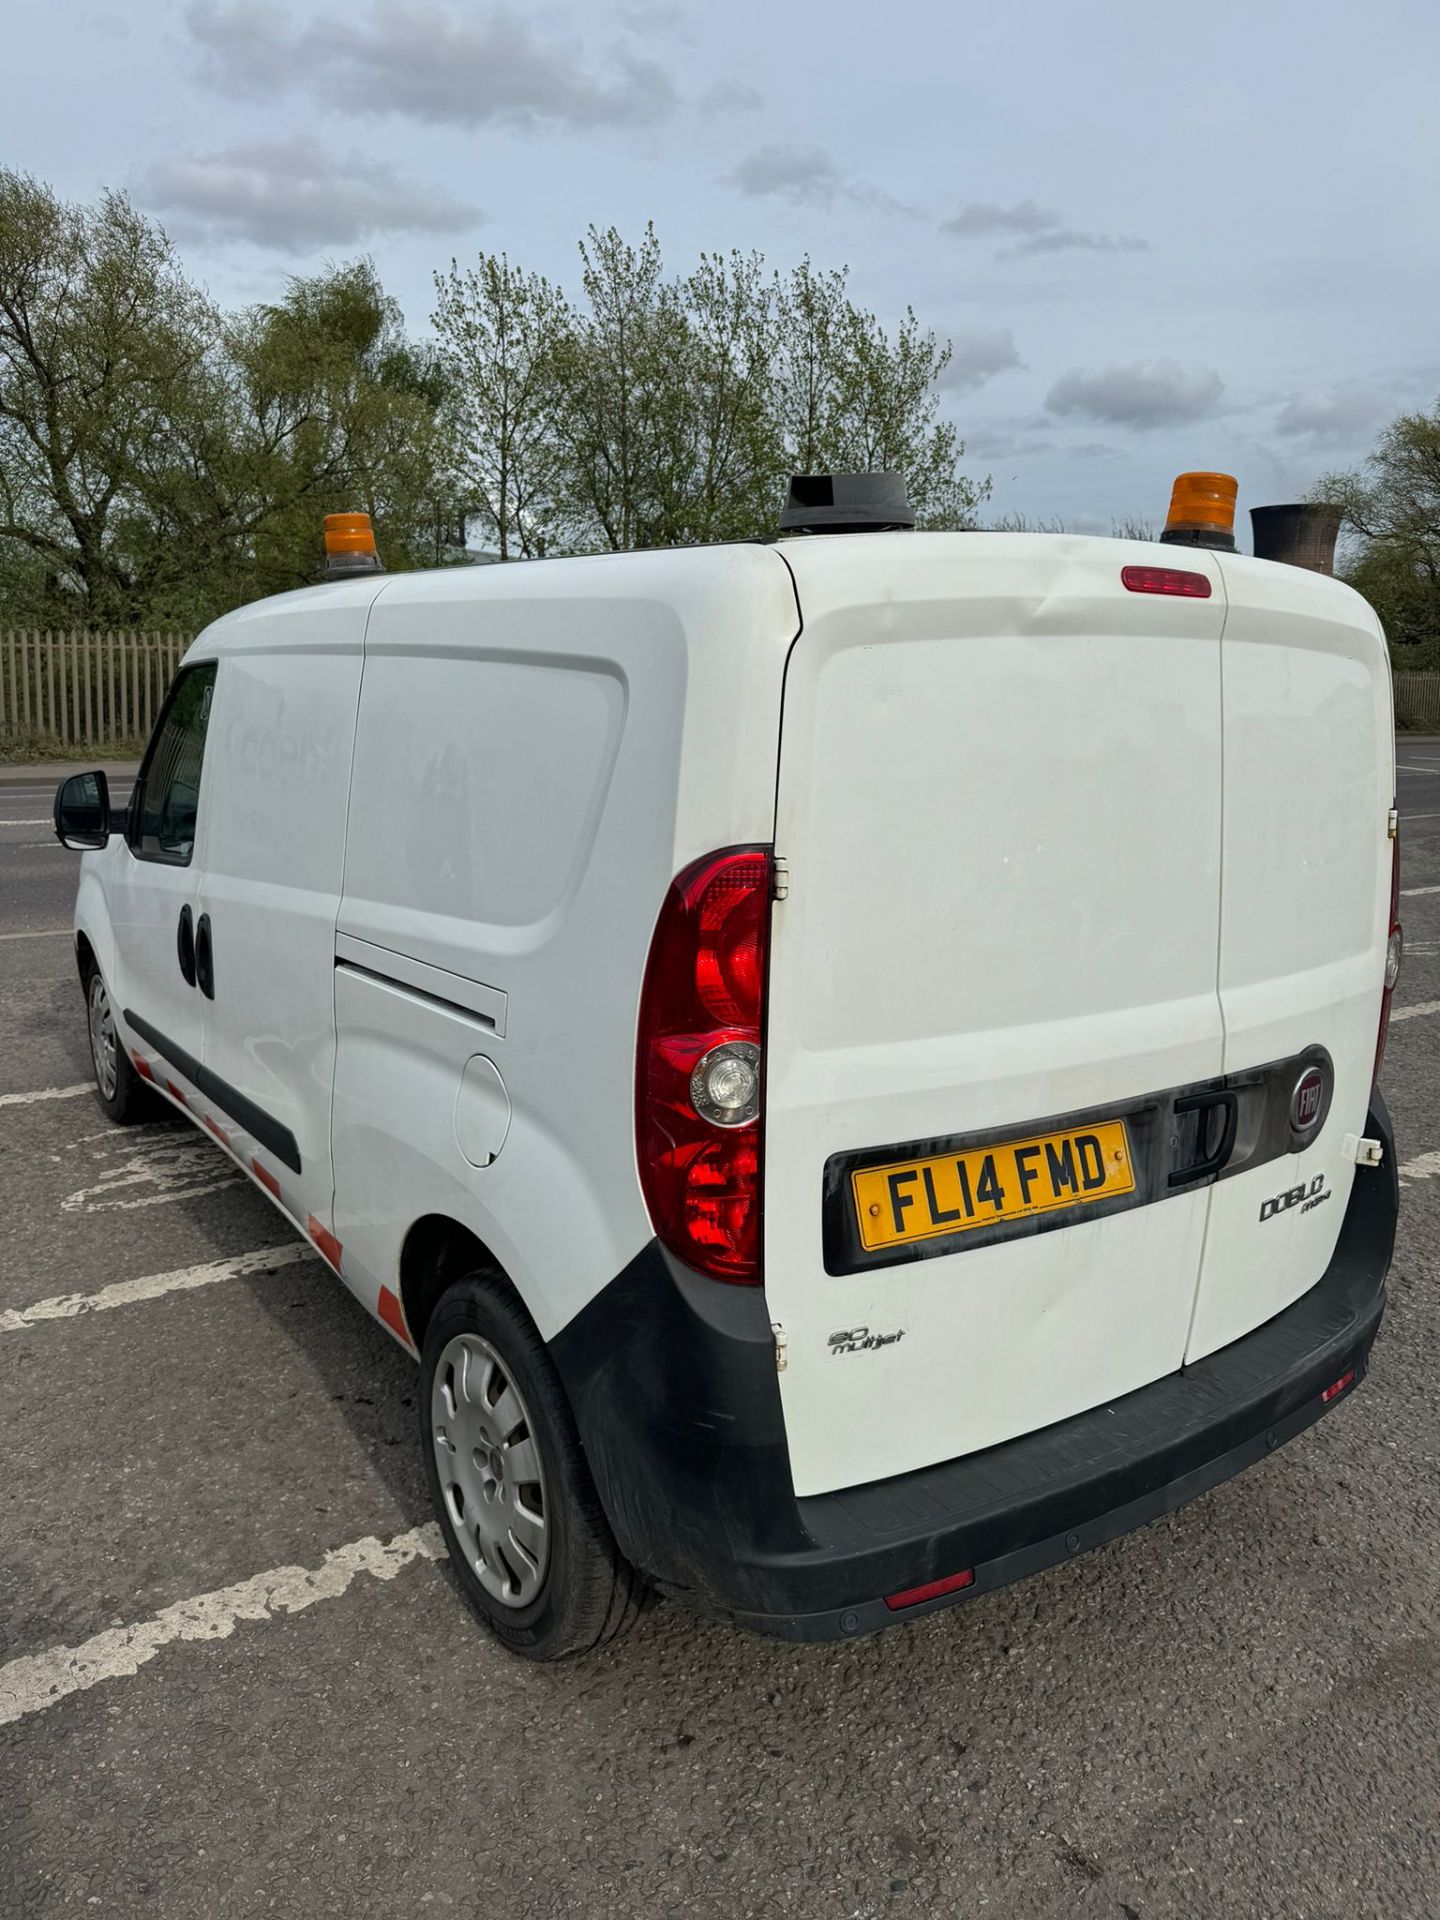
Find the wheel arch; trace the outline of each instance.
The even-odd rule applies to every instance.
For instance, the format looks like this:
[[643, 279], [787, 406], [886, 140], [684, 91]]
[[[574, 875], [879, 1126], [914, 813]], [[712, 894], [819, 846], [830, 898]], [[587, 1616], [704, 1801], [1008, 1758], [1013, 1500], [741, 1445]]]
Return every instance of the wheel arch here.
[[480, 1271], [507, 1295], [533, 1325], [533, 1318], [501, 1261], [476, 1233], [457, 1219], [442, 1213], [431, 1213], [418, 1218], [407, 1231], [399, 1257], [400, 1296], [406, 1323], [417, 1350], [423, 1347], [427, 1325], [443, 1293], [457, 1280]]

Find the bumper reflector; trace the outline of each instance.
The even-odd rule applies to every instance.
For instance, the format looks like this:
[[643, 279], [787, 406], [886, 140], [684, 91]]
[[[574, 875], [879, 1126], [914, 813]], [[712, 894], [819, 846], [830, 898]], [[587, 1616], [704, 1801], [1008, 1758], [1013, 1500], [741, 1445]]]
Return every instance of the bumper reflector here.
[[1347, 1388], [1355, 1381], [1355, 1368], [1350, 1368], [1338, 1378], [1335, 1382], [1324, 1390], [1321, 1395], [1322, 1403], [1328, 1404], [1338, 1397]]
[[974, 1572], [969, 1569], [886, 1597], [885, 1604], [891, 1611], [899, 1611], [965, 1588], [973, 1584]]

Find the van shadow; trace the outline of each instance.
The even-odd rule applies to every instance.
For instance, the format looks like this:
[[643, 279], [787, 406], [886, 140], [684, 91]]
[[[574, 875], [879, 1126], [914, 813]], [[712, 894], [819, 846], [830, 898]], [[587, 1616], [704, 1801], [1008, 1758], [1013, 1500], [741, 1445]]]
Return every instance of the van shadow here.
[[[23, 978], [5, 983], [12, 1010], [21, 1012], [25, 1046], [47, 1063], [45, 1084], [51, 1077], [58, 1082], [67, 1073], [75, 1084], [93, 1078], [84, 1003], [72, 958], [67, 954], [62, 969], [38, 982]], [[20, 1010], [13, 1007], [16, 998], [22, 1003]], [[33, 995], [28, 1008], [22, 1002]]]
[[317, 1256], [314, 1262], [305, 1262], [270, 1275], [246, 1277], [239, 1283], [297, 1353], [348, 1430], [357, 1458], [393, 1501], [401, 1527], [420, 1524], [433, 1516], [421, 1455], [417, 1406], [418, 1368]]

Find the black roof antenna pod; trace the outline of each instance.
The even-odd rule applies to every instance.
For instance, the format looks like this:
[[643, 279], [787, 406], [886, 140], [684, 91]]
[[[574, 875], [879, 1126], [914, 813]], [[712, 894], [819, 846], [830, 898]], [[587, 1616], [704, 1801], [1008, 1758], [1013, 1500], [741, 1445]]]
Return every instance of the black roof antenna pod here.
[[786, 504], [778, 519], [781, 532], [829, 533], [879, 531], [915, 528], [916, 517], [907, 497], [903, 475], [898, 472], [870, 472], [849, 474], [794, 476], [791, 480]]

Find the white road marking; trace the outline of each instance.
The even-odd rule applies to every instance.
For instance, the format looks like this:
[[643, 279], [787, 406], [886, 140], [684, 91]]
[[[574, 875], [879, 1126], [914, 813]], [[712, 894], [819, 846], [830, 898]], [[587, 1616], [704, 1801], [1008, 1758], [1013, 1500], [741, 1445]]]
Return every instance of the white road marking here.
[[94, 1090], [94, 1082], [66, 1087], [54, 1087], [28, 1092], [0, 1094], [0, 1107], [30, 1104], [41, 1101], [78, 1097]]
[[12, 941], [43, 938], [50, 938], [73, 935], [73, 927], [63, 927], [58, 929], [53, 929], [0, 933], [0, 941]]
[[1407, 824], [1419, 820], [1426, 820], [1434, 818], [1440, 818], [1440, 812], [1413, 813], [1407, 810], [1402, 810], [1400, 818], [1402, 831]]
[[69, 1193], [60, 1203], [63, 1211], [74, 1212], [127, 1211], [172, 1203], [239, 1184], [246, 1178], [230, 1158], [217, 1154], [210, 1138], [195, 1131], [155, 1127], [142, 1134], [111, 1133], [113, 1152], [124, 1155], [104, 1170], [94, 1184]]
[[1426, 895], [1440, 894], [1440, 884], [1401, 889], [1401, 898], [1416, 897]]
[[1440, 767], [1418, 765], [1396, 762], [1397, 771], [1402, 771], [1425, 774], [1440, 774]]
[[197, 1289], [249, 1274], [291, 1265], [303, 1260], [320, 1258], [312, 1247], [302, 1242], [293, 1242], [234, 1257], [110, 1284], [94, 1294], [73, 1294], [48, 1297], [23, 1310], [0, 1310], [0, 1333], [20, 1331], [46, 1321], [65, 1319], [155, 1299], [169, 1293]]
[[1434, 1000], [1393, 1009], [1390, 1018], [1391, 1024], [1414, 1018], [1432, 1015], [1440, 1011], [1440, 1000]]
[[0, 1725], [10, 1724], [103, 1682], [131, 1676], [173, 1642], [229, 1639], [241, 1622], [265, 1622], [282, 1613], [298, 1613], [322, 1601], [341, 1597], [361, 1573], [388, 1582], [415, 1561], [438, 1561], [446, 1554], [439, 1528], [432, 1521], [383, 1542], [372, 1535], [328, 1552], [317, 1569], [283, 1565], [227, 1587], [180, 1601], [143, 1620], [98, 1634], [76, 1646], [58, 1646], [38, 1654], [17, 1658], [0, 1667]]
[[1440, 1176], [1440, 1150], [1419, 1155], [1399, 1167], [1397, 1176], [1400, 1183], [1405, 1184], [1412, 1181], [1429, 1179]]
[[52, 826], [53, 822], [42, 817], [37, 818], [15, 819], [0, 819], [0, 828], [36, 827], [45, 826]]

